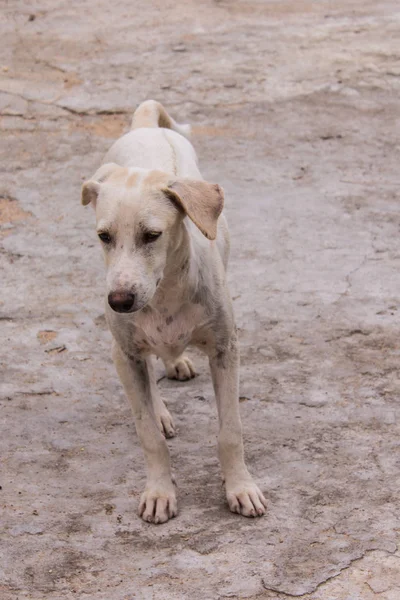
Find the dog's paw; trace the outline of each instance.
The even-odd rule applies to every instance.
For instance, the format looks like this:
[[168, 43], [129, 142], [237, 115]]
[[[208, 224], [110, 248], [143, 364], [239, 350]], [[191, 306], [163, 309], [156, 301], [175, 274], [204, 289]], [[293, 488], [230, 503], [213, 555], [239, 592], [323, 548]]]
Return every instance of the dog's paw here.
[[165, 364], [168, 379], [175, 379], [180, 381], [184, 381], [192, 379], [196, 374], [194, 366], [190, 359], [183, 355], [174, 362], [169, 362]]
[[163, 484], [158, 482], [153, 484], [149, 482], [146, 486], [146, 488], [141, 497], [138, 512], [140, 517], [145, 521], [150, 523], [159, 524], [164, 523], [177, 515], [177, 501], [173, 483], [170, 481]]
[[163, 403], [160, 407], [155, 408], [157, 422], [160, 429], [163, 434], [166, 438], [171, 438], [175, 436], [176, 432], [174, 422], [171, 415], [168, 410]]
[[237, 482], [226, 486], [226, 494], [229, 507], [232, 512], [240, 514], [247, 517], [253, 517], [265, 515], [267, 505], [267, 501], [256, 484], [251, 479], [241, 482]]

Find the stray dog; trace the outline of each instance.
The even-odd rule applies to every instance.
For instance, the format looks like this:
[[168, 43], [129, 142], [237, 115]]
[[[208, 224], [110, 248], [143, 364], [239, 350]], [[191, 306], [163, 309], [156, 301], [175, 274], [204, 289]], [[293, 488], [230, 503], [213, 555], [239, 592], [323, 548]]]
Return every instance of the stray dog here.
[[217, 185], [204, 181], [199, 171], [195, 151], [187, 138], [191, 127], [177, 124], [159, 103], [151, 100], [141, 104], [134, 113], [131, 131], [115, 142], [105, 157], [104, 163], [82, 189], [82, 205], [92, 204], [96, 212], [97, 233], [103, 247], [107, 272], [106, 318], [113, 337], [113, 358], [117, 371], [133, 410], [137, 431], [144, 453], [147, 470], [147, 482], [139, 504], [139, 515], [147, 522], [162, 523], [177, 515], [177, 502], [171, 470], [169, 451], [165, 439], [175, 436], [174, 422], [157, 389], [151, 354], [163, 359], [168, 377], [183, 381], [195, 376], [194, 366], [184, 353], [188, 345], [196, 345], [208, 355], [219, 415], [218, 451], [230, 510], [248, 517], [265, 514], [266, 501], [245, 466], [239, 408], [239, 352], [232, 306], [225, 275], [229, 251], [229, 234], [223, 214], [223, 190]]

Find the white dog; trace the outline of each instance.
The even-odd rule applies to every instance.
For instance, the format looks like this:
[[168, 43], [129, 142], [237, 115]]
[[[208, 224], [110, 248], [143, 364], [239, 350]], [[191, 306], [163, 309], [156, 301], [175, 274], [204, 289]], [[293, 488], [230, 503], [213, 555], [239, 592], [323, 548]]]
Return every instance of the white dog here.
[[238, 391], [239, 352], [232, 306], [225, 275], [229, 251], [229, 237], [225, 218], [221, 214], [223, 206], [223, 190], [217, 185], [204, 181], [198, 169], [195, 151], [188, 140], [189, 126], [176, 124], [159, 103], [150, 100], [141, 104], [134, 114], [131, 131], [115, 142], [92, 179], [83, 184], [81, 203], [95, 207], [98, 234], [103, 247], [107, 269], [107, 291], [106, 316], [113, 338], [113, 360], [134, 413], [137, 433], [144, 450], [148, 479], [139, 507], [139, 514], [147, 522], [162, 523], [177, 515], [177, 502], [171, 471], [169, 452], [165, 438], [175, 436], [174, 425], [157, 387], [151, 359], [152, 354], [162, 357], [168, 377], [185, 380], [195, 376], [194, 366], [184, 353], [189, 344], [197, 346], [208, 355], [217, 403], [220, 427], [218, 442], [219, 454], [230, 510], [250, 517], [265, 514], [266, 500], [248, 472], [244, 460]]

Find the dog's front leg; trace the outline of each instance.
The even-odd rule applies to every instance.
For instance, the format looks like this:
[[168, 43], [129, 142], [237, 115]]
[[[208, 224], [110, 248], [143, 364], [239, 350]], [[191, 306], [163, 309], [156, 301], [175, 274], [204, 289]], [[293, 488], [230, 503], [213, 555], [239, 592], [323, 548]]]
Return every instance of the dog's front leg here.
[[219, 421], [220, 428], [218, 442], [219, 457], [225, 482], [227, 500], [231, 511], [250, 517], [260, 516], [265, 513], [266, 501], [263, 495], [253, 480], [245, 465], [242, 435], [242, 429], [239, 408], [239, 354], [237, 336], [233, 333], [229, 341], [222, 346], [217, 348], [210, 356], [210, 365], [218, 409]]
[[166, 442], [159, 428], [154, 408], [151, 390], [151, 380], [149, 374], [149, 366], [146, 359], [141, 357], [128, 357], [114, 342], [113, 349], [113, 358], [117, 371], [133, 410], [137, 433], [143, 449], [147, 468], [147, 483], [139, 504], [139, 515], [147, 522], [162, 523], [177, 515], [177, 504], [174, 486], [172, 481], [169, 452]]

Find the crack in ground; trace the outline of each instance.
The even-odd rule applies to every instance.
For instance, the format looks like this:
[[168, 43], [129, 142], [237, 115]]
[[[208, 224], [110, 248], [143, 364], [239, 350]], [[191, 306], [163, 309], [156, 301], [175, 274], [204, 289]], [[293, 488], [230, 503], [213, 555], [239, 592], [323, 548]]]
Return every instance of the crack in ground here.
[[361, 329], [354, 329], [347, 332], [343, 332], [343, 333], [325, 340], [327, 342], [337, 341], [338, 340], [343, 339], [357, 335], [368, 336], [372, 332], [368, 331], [365, 331]]
[[314, 593], [321, 587], [330, 581], [334, 579], [340, 575], [345, 571], [351, 567], [354, 563], [365, 558], [370, 552], [378, 551], [385, 552], [389, 555], [394, 555], [397, 550], [397, 546], [396, 549], [392, 551], [386, 549], [374, 548], [368, 549], [364, 551], [361, 555], [354, 558], [350, 560], [348, 564], [341, 568], [335, 573], [329, 576], [311, 589], [303, 593], [294, 593], [286, 592], [276, 586], [272, 586], [266, 583], [264, 579], [261, 580], [263, 587], [268, 591], [276, 592], [285, 596], [289, 598], [304, 598], [310, 594]]
[[[5, 90], [0, 89], [0, 93], [3, 93], [11, 96], [20, 98], [29, 103], [35, 103], [51, 107], [56, 107], [66, 111], [74, 115], [79, 116], [91, 116], [131, 114], [133, 109], [128, 110], [124, 109], [118, 109], [110, 110], [112, 109], [90, 110], [80, 110], [69, 107], [65, 105], [54, 102], [44, 102], [46, 101], [26, 97], [22, 94], [13, 93]], [[18, 115], [4, 115], [7, 116], [20, 116]]]
[[352, 284], [351, 279], [366, 263], [369, 259], [369, 255], [365, 255], [359, 265], [353, 269], [346, 275], [345, 280], [347, 284], [347, 288], [346, 289], [343, 293], [342, 295], [347, 295], [351, 288]]

